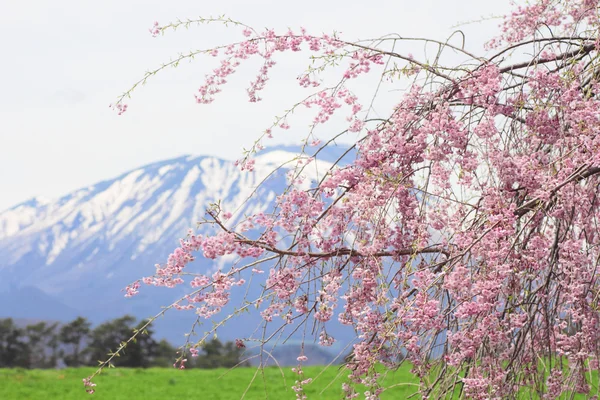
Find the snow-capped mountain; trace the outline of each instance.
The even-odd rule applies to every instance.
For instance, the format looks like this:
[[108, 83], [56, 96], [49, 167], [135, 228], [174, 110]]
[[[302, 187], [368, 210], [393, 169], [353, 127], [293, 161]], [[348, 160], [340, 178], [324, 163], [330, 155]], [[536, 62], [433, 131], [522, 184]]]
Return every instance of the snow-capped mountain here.
[[[208, 156], [187, 156], [151, 164], [126, 173], [116, 178], [77, 190], [54, 201], [33, 199], [0, 213], [0, 317], [37, 318], [68, 320], [80, 314], [97, 322], [130, 313], [142, 319], [154, 314], [183, 293], [176, 290], [144, 287], [139, 296], [129, 299], [123, 297], [122, 289], [134, 280], [154, 274], [156, 263], [164, 263], [181, 238], [204, 216], [205, 208], [220, 200], [222, 209], [240, 215], [266, 210], [287, 185], [285, 168], [270, 176], [254, 196], [247, 200], [265, 178], [279, 166], [297, 155], [289, 148], [276, 148], [258, 155], [253, 172], [243, 172], [231, 162]], [[180, 337], [194, 320], [189, 313], [184, 322], [157, 326], [157, 331], [168, 338]], [[320, 178], [332, 161], [338, 159], [335, 151], [319, 155], [320, 164], [307, 170], [307, 181]], [[202, 271], [220, 266], [199, 257], [193, 270]]]

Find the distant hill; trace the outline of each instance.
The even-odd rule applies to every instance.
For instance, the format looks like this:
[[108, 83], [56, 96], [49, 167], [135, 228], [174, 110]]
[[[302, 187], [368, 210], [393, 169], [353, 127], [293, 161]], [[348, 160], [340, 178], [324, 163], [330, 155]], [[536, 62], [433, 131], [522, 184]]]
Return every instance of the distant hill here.
[[[304, 345], [298, 344], [289, 344], [279, 345], [272, 349], [267, 350], [274, 357], [272, 358], [265, 353], [261, 361], [260, 357], [255, 357], [250, 360], [251, 365], [257, 366], [262, 362], [264, 366], [275, 366], [277, 365], [273, 359], [275, 358], [278, 364], [287, 366], [296, 365], [300, 362], [296, 359], [301, 355], [307, 356], [307, 360], [302, 362], [302, 365], [339, 365], [344, 361], [344, 357], [351, 351], [348, 349], [340, 354], [318, 345], [310, 343], [305, 343]], [[258, 351], [249, 351], [248, 354], [258, 354]]]
[[80, 313], [80, 311], [63, 303], [54, 296], [48, 295], [43, 291], [33, 286], [23, 287], [4, 293], [0, 293], [0, 310], [2, 310], [0, 317], [16, 317], [20, 320], [23, 319], [31, 323], [42, 321], [65, 321], [75, 319]]

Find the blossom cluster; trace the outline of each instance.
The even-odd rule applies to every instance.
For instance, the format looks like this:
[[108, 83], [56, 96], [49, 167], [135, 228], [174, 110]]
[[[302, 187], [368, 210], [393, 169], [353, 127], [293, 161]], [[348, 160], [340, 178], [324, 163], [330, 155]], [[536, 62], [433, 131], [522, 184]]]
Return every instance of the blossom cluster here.
[[[311, 324], [321, 345], [329, 346], [337, 340], [326, 332], [334, 324], [352, 325], [357, 335], [347, 366], [349, 381], [342, 386], [347, 399], [359, 397], [356, 384], [365, 385], [364, 397], [375, 400], [382, 393], [380, 364], [393, 368], [406, 358], [411, 364], [423, 398], [441, 398], [459, 388], [467, 399], [510, 399], [524, 390], [540, 398], [555, 399], [572, 390], [592, 396], [590, 372], [599, 370], [600, 348], [599, 292], [600, 224], [600, 119], [597, 0], [537, 1], [517, 9], [503, 21], [501, 34], [488, 44], [496, 53], [486, 58], [474, 56], [459, 47], [452, 48], [473, 59], [458, 67], [441, 67], [390, 51], [384, 39], [372, 45], [345, 42], [335, 36], [267, 30], [260, 33], [244, 27], [244, 41], [209, 52], [221, 60], [197, 92], [198, 103], [210, 103], [247, 58], [258, 56], [264, 63], [247, 90], [250, 102], [259, 101], [278, 53], [307, 50], [333, 65], [341, 65], [338, 84], [324, 89], [314, 70], [297, 78], [302, 87], [318, 90], [297, 104], [316, 109], [312, 126], [328, 123], [338, 110], [348, 107], [348, 133], [363, 133], [354, 145], [354, 161], [333, 167], [308, 189], [299, 184], [304, 162], [290, 172], [291, 184], [274, 202], [272, 212], [240, 216], [210, 211], [201, 234], [190, 233], [153, 276], [142, 279], [143, 283], [171, 288], [188, 282], [193, 291], [173, 308], [191, 309], [204, 318], [214, 318], [230, 301], [232, 288], [246, 285], [248, 275], [264, 284], [262, 297], [246, 302], [259, 309], [265, 324]], [[398, 72], [384, 65], [405, 62], [414, 81], [384, 117], [367, 121], [361, 100], [345, 85], [380, 67], [383, 75]], [[212, 260], [237, 260], [233, 266], [208, 274], [193, 273], [191, 263], [199, 256]], [[305, 398], [304, 386], [310, 384], [299, 364], [294, 389], [298, 398]], [[139, 280], [126, 287], [127, 297], [141, 290]], [[240, 167], [252, 174], [253, 159], [242, 159]], [[288, 128], [288, 114], [276, 122], [282, 128]], [[151, 33], [161, 32], [157, 23]]]

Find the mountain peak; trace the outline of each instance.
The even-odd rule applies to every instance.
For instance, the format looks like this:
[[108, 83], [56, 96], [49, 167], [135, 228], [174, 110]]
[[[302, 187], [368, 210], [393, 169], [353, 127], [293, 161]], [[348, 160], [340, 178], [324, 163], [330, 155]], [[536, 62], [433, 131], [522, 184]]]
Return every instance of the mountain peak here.
[[[243, 172], [230, 161], [211, 156], [186, 155], [156, 162], [131, 170], [113, 178], [74, 191], [55, 200], [36, 197], [0, 213], [0, 294], [36, 290], [64, 305], [65, 319], [71, 318], [74, 309], [82, 315], [99, 319], [119, 316], [126, 312], [145, 318], [162, 305], [170, 304], [181, 292], [148, 288], [152, 293], [151, 301], [143, 296], [130, 299], [123, 299], [122, 288], [141, 277], [155, 274], [154, 264], [165, 262], [182, 237], [205, 215], [206, 207], [219, 201], [223, 209], [233, 213], [233, 217], [268, 211], [277, 195], [287, 187], [286, 169], [271, 174], [277, 167], [299, 155], [299, 148], [280, 146], [256, 154], [255, 170]], [[221, 267], [218, 263], [198, 257], [194, 270], [204, 271]], [[307, 181], [321, 178], [331, 164], [327, 164], [322, 168], [307, 168]], [[34, 296], [28, 304], [26, 296], [20, 296], [24, 308], [42, 310], [38, 303], [44, 296]], [[19, 317], [7, 304], [0, 303], [0, 316]], [[37, 318], [31, 312], [27, 318]]]

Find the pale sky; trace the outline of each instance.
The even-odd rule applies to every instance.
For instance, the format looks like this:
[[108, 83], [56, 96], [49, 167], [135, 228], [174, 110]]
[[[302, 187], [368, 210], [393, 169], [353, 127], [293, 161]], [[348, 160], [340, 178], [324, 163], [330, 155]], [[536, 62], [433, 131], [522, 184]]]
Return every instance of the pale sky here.
[[[171, 20], [223, 14], [261, 30], [265, 27], [280, 29], [305, 27], [312, 34], [338, 32], [347, 40], [374, 38], [391, 33], [445, 40], [457, 24], [506, 13], [509, 9], [509, 0], [397, 0], [393, 1], [323, 0], [227, 0], [215, 1], [193, 0], [0, 0], [0, 206], [0, 212], [34, 196], [54, 198], [149, 163], [186, 154], [208, 154], [231, 159], [239, 158], [243, 146], [247, 147], [283, 110], [297, 101], [295, 78], [308, 64], [307, 56], [281, 57], [260, 105], [247, 103], [245, 92], [246, 84], [256, 75], [256, 63], [241, 69], [211, 106], [195, 104], [193, 95], [217, 60], [202, 57], [156, 76], [129, 101], [129, 111], [120, 117], [107, 106], [149, 70], [179, 53], [241, 39], [240, 30], [206, 26], [194, 27], [153, 39], [148, 31], [154, 20], [165, 24]], [[482, 55], [482, 43], [495, 34], [499, 19], [460, 26], [467, 36], [467, 48]], [[297, 143], [303, 132], [292, 125], [291, 131], [278, 135], [273, 143]], [[397, 52], [416, 51], [408, 45]]]

